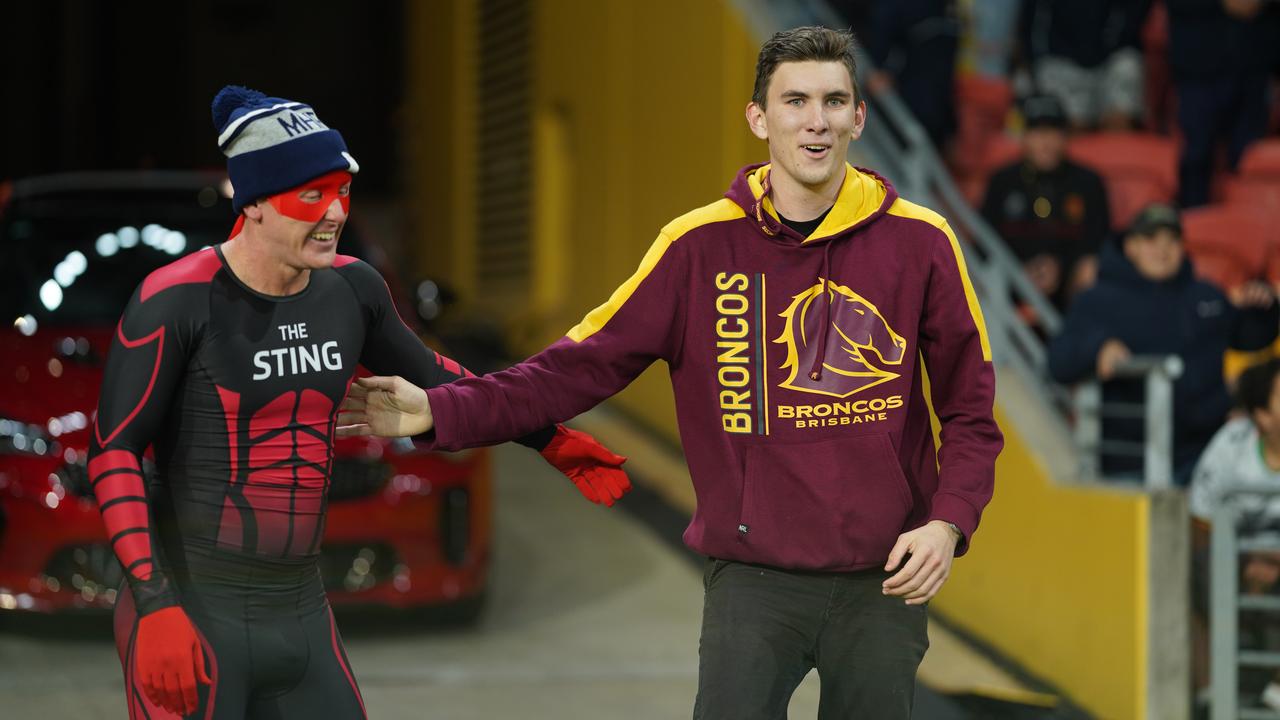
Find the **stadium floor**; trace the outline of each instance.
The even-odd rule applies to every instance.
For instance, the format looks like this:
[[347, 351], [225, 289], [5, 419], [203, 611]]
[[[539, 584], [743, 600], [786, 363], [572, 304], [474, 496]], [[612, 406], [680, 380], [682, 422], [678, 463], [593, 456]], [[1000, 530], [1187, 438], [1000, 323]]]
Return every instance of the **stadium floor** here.
[[[384, 612], [339, 615], [339, 621], [371, 718], [488, 719], [506, 717], [529, 718], [647, 720], [689, 717], [696, 688], [697, 644], [701, 607], [701, 561], [677, 544], [684, 516], [664, 501], [647, 478], [662, 472], [656, 452], [641, 461], [638, 445], [628, 441], [638, 488], [620, 512], [587, 504], [567, 482], [527, 449], [509, 445], [496, 450], [497, 490], [495, 552], [489, 606], [479, 624], [469, 628], [443, 627]], [[0, 627], [0, 716], [118, 720], [125, 718], [119, 668], [105, 617], [39, 619], [10, 615]], [[921, 675], [926, 685], [918, 693], [916, 717], [926, 720], [1063, 717], [1040, 706], [997, 702], [990, 692], [975, 696], [967, 693], [980, 686], [1026, 689], [980, 655], [971, 654], [938, 623], [931, 623], [931, 648]], [[815, 718], [818, 697], [816, 676], [811, 673], [792, 700], [790, 718]], [[586, 422], [600, 425], [600, 415]]]

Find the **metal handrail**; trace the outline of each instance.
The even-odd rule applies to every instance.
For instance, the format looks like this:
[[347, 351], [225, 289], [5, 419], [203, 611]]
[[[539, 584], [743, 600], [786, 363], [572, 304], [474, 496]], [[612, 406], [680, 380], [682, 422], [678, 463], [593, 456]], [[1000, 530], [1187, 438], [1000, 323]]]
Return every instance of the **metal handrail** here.
[[[1145, 487], [1153, 490], [1171, 487], [1173, 476], [1173, 385], [1184, 369], [1182, 359], [1175, 355], [1163, 356], [1135, 356], [1118, 365], [1115, 370], [1116, 379], [1144, 378], [1146, 393], [1141, 415], [1145, 421], [1145, 441], [1139, 445], [1141, 452], [1129, 452], [1119, 442], [1103, 440], [1101, 419], [1105, 416], [1132, 416], [1127, 405], [1104, 405], [1102, 398], [1102, 382], [1095, 380], [1082, 383], [1076, 387], [1073, 397], [1075, 423], [1073, 431], [1076, 445], [1080, 452], [1080, 476], [1086, 478], [1100, 477], [1102, 450], [1113, 450], [1112, 454], [1143, 456], [1143, 478]], [[1108, 408], [1118, 408], [1125, 412], [1108, 412]]]
[[1280, 714], [1260, 708], [1241, 708], [1238, 684], [1240, 666], [1280, 667], [1280, 652], [1239, 649], [1239, 612], [1243, 609], [1261, 612], [1280, 612], [1280, 598], [1264, 597], [1244, 597], [1240, 595], [1238, 558], [1241, 553], [1261, 550], [1280, 552], [1280, 537], [1243, 539], [1238, 531], [1241, 517], [1241, 499], [1280, 496], [1280, 488], [1263, 488], [1245, 485], [1234, 485], [1221, 489], [1211, 516], [1210, 565], [1210, 720], [1233, 720], [1256, 717], [1280, 718]]
[[[989, 272], [998, 272], [1008, 280], [1008, 284], [1017, 299], [1031, 307], [1049, 334], [1056, 334], [1062, 326], [1061, 315], [1025, 274], [1019, 261], [991, 226], [968, 203], [951, 177], [948, 169], [939, 157], [923, 128], [896, 93], [890, 89], [872, 93], [872, 100], [906, 141], [898, 149], [908, 160], [904, 165], [904, 185], [927, 193], [946, 207], [945, 213], [953, 228], [981, 252], [983, 263]], [[870, 73], [870, 63], [866, 62], [863, 67]], [[868, 130], [871, 135], [876, 135], [872, 124]], [[891, 141], [893, 133], [884, 133]]]

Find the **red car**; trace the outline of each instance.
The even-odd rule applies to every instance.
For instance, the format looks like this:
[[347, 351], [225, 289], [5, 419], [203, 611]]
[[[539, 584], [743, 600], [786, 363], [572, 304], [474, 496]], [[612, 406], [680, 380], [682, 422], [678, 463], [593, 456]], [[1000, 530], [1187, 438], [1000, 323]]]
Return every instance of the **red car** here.
[[[48, 612], [77, 608], [110, 608], [123, 574], [109, 547], [84, 464], [110, 337], [134, 287], [151, 271], [187, 253], [224, 240], [233, 220], [221, 175], [192, 172], [147, 172], [143, 173], [83, 173], [24, 179], [0, 188], [0, 350], [0, 610]], [[321, 560], [321, 573], [333, 604], [371, 604], [399, 607], [447, 606], [456, 619], [473, 619], [481, 608], [490, 551], [491, 483], [489, 457], [485, 451], [452, 454], [422, 451], [407, 440], [354, 439], [337, 441], [328, 494], [328, 516]], [[340, 252], [365, 257], [350, 224], [343, 234]]]

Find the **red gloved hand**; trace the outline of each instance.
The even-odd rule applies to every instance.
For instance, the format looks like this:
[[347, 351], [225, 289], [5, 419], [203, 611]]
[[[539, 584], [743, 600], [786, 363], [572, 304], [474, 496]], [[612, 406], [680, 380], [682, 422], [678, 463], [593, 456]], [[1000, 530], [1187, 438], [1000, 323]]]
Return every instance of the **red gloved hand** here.
[[136, 660], [135, 671], [149, 699], [165, 709], [183, 716], [194, 714], [199, 705], [197, 681], [207, 685], [212, 683], [205, 670], [205, 661], [200, 640], [190, 620], [180, 606], [163, 608], [139, 619], [135, 643]]
[[584, 497], [593, 502], [611, 507], [615, 501], [631, 489], [631, 483], [621, 467], [627, 458], [612, 453], [591, 436], [582, 432], [558, 425], [551, 441], [539, 452], [544, 458], [572, 481]]

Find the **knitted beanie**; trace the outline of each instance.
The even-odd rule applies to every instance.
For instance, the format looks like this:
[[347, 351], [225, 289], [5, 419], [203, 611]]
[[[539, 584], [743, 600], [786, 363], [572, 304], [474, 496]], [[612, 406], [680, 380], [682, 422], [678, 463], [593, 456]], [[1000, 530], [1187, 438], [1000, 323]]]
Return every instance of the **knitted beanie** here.
[[321, 122], [311, 107], [306, 104], [267, 96], [260, 92], [239, 86], [228, 85], [217, 94], [212, 103], [213, 124], [219, 133], [219, 147], [228, 159], [228, 173], [233, 189], [233, 208], [238, 214], [246, 204], [301, 185], [307, 181], [335, 170], [347, 170], [353, 174], [358, 172], [360, 166], [349, 153], [340, 133]]

